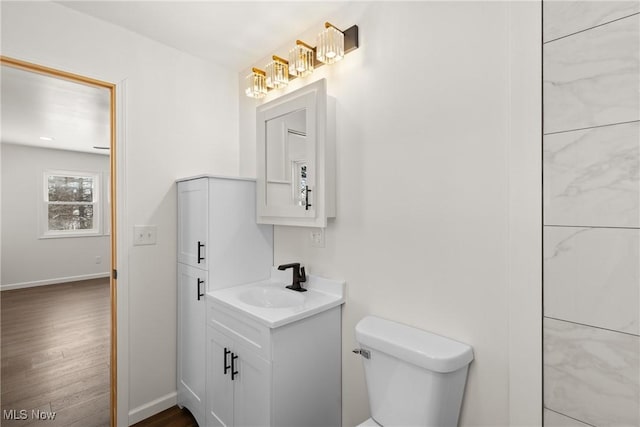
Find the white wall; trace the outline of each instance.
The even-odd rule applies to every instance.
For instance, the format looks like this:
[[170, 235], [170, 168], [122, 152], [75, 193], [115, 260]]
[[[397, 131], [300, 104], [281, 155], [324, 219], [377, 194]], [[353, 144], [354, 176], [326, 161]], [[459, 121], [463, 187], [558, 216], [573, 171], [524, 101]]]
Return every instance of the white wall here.
[[[60, 283], [65, 281], [109, 275], [110, 269], [110, 249], [109, 236], [41, 239], [43, 211], [41, 202], [43, 194], [43, 172], [48, 169], [59, 170], [100, 172], [102, 177], [101, 186], [106, 183], [109, 173], [109, 156], [24, 146], [3, 143], [1, 149], [1, 165], [3, 187], [1, 204], [2, 210], [2, 237], [1, 290], [23, 285], [46, 283]], [[101, 263], [96, 265], [95, 256], [101, 257]], [[108, 220], [108, 216], [101, 220], [103, 224]]]
[[[117, 27], [50, 2], [2, 2], [2, 54], [8, 56], [119, 84], [126, 79], [125, 122], [118, 122], [119, 129], [125, 126], [124, 138], [117, 143], [125, 146], [126, 164], [118, 164], [126, 176], [126, 198], [121, 200], [130, 229], [118, 238], [130, 243], [133, 224], [154, 224], [158, 226], [157, 246], [128, 247], [128, 275], [119, 279], [119, 297], [125, 293], [128, 300], [128, 312], [119, 311], [120, 325], [125, 325], [128, 316], [128, 342], [119, 341], [118, 348], [129, 347], [129, 361], [120, 360], [119, 374], [129, 372], [128, 384], [120, 384], [119, 400], [128, 393], [128, 402], [119, 402], [119, 411], [130, 409], [140, 416], [144, 404], [156, 409], [175, 400], [176, 378], [176, 199], [174, 179], [203, 172], [232, 175], [238, 172], [238, 136], [237, 75], [211, 64]], [[126, 425], [119, 417], [119, 425]]]
[[[342, 29], [358, 23], [362, 46], [335, 66], [319, 68], [311, 78], [292, 82], [292, 89], [326, 76], [329, 93], [337, 98], [337, 217], [326, 229], [326, 248], [311, 248], [307, 230], [293, 227], [275, 227], [275, 262], [303, 261], [312, 273], [347, 280], [348, 297], [343, 314], [343, 423], [354, 426], [369, 416], [361, 360], [349, 351], [356, 346], [353, 326], [365, 315], [372, 314], [409, 324], [471, 344], [476, 355], [470, 370], [460, 425], [539, 425], [541, 420], [540, 329], [540, 41], [539, 3], [473, 2], [380, 3], [354, 3], [327, 19]], [[240, 96], [240, 174], [255, 174], [255, 100]], [[312, 43], [323, 22], [320, 18], [317, 26], [299, 38]], [[287, 45], [254, 62], [257, 67], [265, 65], [270, 54], [286, 55]], [[285, 92], [271, 92], [267, 101]]]

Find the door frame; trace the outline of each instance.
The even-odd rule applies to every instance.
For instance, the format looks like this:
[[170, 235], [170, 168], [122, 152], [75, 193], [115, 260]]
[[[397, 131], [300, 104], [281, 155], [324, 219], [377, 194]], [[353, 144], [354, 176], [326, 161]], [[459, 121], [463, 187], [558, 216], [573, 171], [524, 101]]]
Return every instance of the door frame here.
[[116, 84], [40, 65], [0, 55], [0, 64], [19, 69], [62, 79], [85, 85], [102, 88], [109, 90], [110, 96], [110, 195], [111, 202], [110, 213], [111, 230], [110, 235], [111, 264], [110, 287], [110, 409], [110, 426], [115, 427], [117, 424], [117, 384], [118, 371], [117, 366], [118, 355], [117, 338], [117, 259], [117, 219], [116, 214], [118, 206], [117, 177], [116, 159], [117, 153], [116, 148]]

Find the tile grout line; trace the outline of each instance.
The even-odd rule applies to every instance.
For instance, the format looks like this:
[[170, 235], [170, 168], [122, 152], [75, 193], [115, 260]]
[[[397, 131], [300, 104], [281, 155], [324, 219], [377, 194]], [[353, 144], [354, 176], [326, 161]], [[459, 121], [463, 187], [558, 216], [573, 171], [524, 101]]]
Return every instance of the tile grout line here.
[[549, 224], [543, 224], [543, 227], [553, 227], [560, 228], [564, 227], [569, 228], [578, 228], [601, 229], [617, 229], [636, 230], [640, 230], [640, 227], [622, 226], [605, 226], [583, 225], [569, 225]]
[[568, 130], [556, 131], [547, 133], [543, 133], [543, 136], [545, 136], [563, 133], [574, 132], [583, 130], [587, 130], [605, 127], [615, 126], [629, 124], [636, 123], [640, 122], [640, 119], [636, 120], [635, 120], [620, 122], [606, 124], [573, 129]]
[[548, 319], [574, 324], [586, 327], [602, 330], [610, 332], [622, 334], [638, 338], [640, 338], [640, 335], [632, 333], [616, 330], [587, 324], [568, 320], [564, 319], [557, 318], [545, 315], [544, 317]]
[[545, 410], [546, 409], [551, 412], [553, 412], [560, 415], [571, 419], [579, 422], [588, 426], [593, 427], [597, 427], [593, 425], [585, 422], [579, 419], [575, 418], [563, 413], [549, 408], [545, 406]]
[[640, 11], [632, 14], [599, 24], [585, 29], [581, 30], [550, 40], [543, 42], [543, 45], [556, 41], [578, 34], [594, 29], [600, 27], [625, 19], [635, 16], [640, 14]]

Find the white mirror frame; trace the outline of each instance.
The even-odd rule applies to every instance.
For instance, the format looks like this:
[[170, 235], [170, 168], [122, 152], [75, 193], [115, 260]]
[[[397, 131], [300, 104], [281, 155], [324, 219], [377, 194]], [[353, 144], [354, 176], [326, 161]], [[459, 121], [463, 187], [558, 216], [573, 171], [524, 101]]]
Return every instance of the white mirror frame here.
[[[257, 222], [266, 224], [322, 227], [326, 227], [326, 217], [335, 216], [334, 189], [335, 185], [334, 154], [335, 150], [332, 132], [327, 131], [327, 102], [326, 79], [321, 79], [302, 88], [257, 107], [256, 114], [256, 146], [257, 159], [256, 163], [257, 181]], [[267, 154], [266, 127], [268, 121], [302, 109], [306, 110], [306, 136], [310, 152], [315, 154], [315, 159], [310, 159], [310, 172], [313, 176], [310, 201], [312, 206], [308, 211], [296, 206], [268, 206], [266, 191], [266, 164]]]

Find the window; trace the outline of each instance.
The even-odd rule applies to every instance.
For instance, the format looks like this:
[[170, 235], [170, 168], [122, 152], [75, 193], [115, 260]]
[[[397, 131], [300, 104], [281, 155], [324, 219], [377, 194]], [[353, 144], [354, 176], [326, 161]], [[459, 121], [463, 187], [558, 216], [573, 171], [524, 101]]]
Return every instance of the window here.
[[43, 218], [44, 226], [44, 237], [54, 237], [99, 235], [101, 231], [100, 226], [101, 208], [99, 204], [100, 178], [99, 173], [85, 172], [55, 171], [44, 171], [44, 202], [45, 206]]

